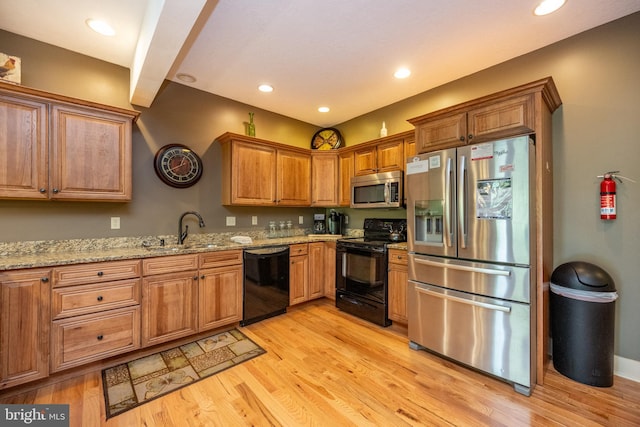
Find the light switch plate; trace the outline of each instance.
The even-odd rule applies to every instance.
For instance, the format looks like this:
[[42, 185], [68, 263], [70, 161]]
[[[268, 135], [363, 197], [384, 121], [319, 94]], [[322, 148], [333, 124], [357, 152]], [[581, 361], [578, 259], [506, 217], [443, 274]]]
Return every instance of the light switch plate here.
[[111, 217], [110, 219], [111, 225], [111, 229], [120, 229], [120, 217]]
[[256, 216], [252, 216], [251, 224], [253, 225], [257, 225], [258, 223], [258, 217]]
[[226, 219], [226, 225], [229, 226], [235, 226], [236, 224], [236, 218], [233, 216], [227, 216]]
[[299, 216], [298, 222], [299, 224], [303, 224], [304, 220], [304, 217], [303, 216]]

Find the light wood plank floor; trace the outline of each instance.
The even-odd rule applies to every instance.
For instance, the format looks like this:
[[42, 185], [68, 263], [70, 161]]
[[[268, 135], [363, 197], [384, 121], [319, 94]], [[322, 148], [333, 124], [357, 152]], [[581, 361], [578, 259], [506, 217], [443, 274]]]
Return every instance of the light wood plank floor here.
[[266, 354], [105, 421], [105, 415], [100, 372], [94, 372], [19, 395], [3, 399], [0, 403], [69, 403], [71, 426], [295, 426], [306, 425], [329, 426], [414, 426], [418, 425], [439, 426], [640, 426], [640, 383], [616, 377], [612, 388], [590, 387], [565, 378], [550, 368], [545, 385], [537, 387], [530, 398], [517, 394], [510, 385], [442, 359], [427, 352], [410, 350], [405, 330], [400, 327], [381, 328], [338, 311], [329, 301], [321, 300], [292, 309], [289, 313], [240, 329], [248, 336], [267, 350]]

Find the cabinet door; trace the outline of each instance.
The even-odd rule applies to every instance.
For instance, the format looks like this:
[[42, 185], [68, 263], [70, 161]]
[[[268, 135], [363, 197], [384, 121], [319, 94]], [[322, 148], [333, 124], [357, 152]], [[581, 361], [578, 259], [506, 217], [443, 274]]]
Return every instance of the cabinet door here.
[[277, 153], [277, 204], [285, 206], [310, 206], [311, 202], [311, 165], [310, 154], [303, 153], [279, 149]]
[[176, 273], [145, 277], [143, 281], [142, 306], [142, 347], [152, 345], [197, 333], [197, 271], [186, 272]]
[[325, 269], [324, 292], [324, 296], [332, 300], [335, 300], [336, 288], [336, 241], [328, 241], [324, 243], [325, 247], [325, 252], [324, 256], [325, 260]]
[[462, 145], [466, 142], [467, 129], [466, 124], [467, 117], [465, 113], [458, 113], [438, 119], [427, 122], [416, 127], [417, 137], [418, 138], [416, 147], [417, 153], [423, 153], [435, 150]]
[[354, 151], [354, 175], [365, 175], [377, 172], [377, 148], [374, 146], [370, 146]]
[[408, 320], [407, 309], [407, 296], [408, 278], [407, 255], [406, 251], [391, 249], [389, 253], [388, 284], [388, 291], [389, 299], [388, 314], [390, 319], [402, 323], [406, 324]]
[[49, 372], [50, 295], [50, 270], [24, 270], [0, 273], [0, 389], [6, 388], [48, 376]]
[[309, 286], [308, 299], [313, 299], [323, 297], [325, 292], [324, 288], [327, 276], [325, 254], [325, 246], [324, 242], [311, 242], [309, 245]]
[[48, 199], [48, 138], [47, 105], [41, 102], [0, 94], [0, 151], [0, 198], [17, 198]]
[[337, 182], [339, 178], [338, 167], [338, 158], [336, 153], [329, 153], [324, 152], [320, 153], [313, 153], [311, 159], [312, 206], [316, 206], [333, 207], [338, 205], [338, 187]]
[[353, 152], [339, 153], [339, 177], [338, 200], [339, 206], [350, 206], [350, 201], [351, 197], [350, 190], [351, 192], [350, 182], [355, 173], [354, 164], [354, 156]]
[[222, 326], [242, 320], [242, 306], [243, 266], [241, 265], [222, 267], [211, 269], [201, 270], [198, 285], [198, 323], [199, 331], [211, 329]]
[[398, 139], [398, 140], [386, 142], [378, 145], [376, 149], [377, 151], [377, 172], [382, 172], [400, 170], [404, 170], [404, 139]]
[[294, 256], [290, 257], [290, 288], [289, 292], [290, 296], [290, 305], [294, 305], [308, 300], [308, 291], [309, 287], [308, 283], [309, 277], [309, 260], [308, 255], [302, 255], [300, 256]]
[[276, 148], [264, 145], [252, 144], [232, 140], [230, 176], [230, 197], [223, 197], [223, 204], [273, 206], [276, 202], [276, 170], [274, 166], [276, 162]]
[[494, 102], [487, 106], [474, 109], [468, 112], [468, 142], [472, 143], [533, 132], [535, 116], [535, 110], [533, 102], [533, 95], [525, 95], [498, 102]]
[[51, 188], [50, 193], [52, 199], [110, 201], [130, 201], [132, 192], [132, 144], [131, 140], [132, 120], [129, 116], [87, 108], [53, 104], [52, 110], [51, 160], [50, 165]]

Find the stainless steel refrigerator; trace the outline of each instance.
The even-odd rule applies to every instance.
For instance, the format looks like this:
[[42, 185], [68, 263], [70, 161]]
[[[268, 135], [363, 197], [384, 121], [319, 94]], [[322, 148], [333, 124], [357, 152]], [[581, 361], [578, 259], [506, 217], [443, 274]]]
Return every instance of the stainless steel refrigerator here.
[[407, 160], [407, 207], [409, 266], [408, 312], [408, 331], [411, 348], [426, 349], [513, 383], [516, 391], [529, 396], [535, 375], [534, 345], [535, 333], [534, 309], [535, 295], [532, 285], [535, 273], [534, 170], [534, 141], [527, 136], [508, 139], [421, 154]]

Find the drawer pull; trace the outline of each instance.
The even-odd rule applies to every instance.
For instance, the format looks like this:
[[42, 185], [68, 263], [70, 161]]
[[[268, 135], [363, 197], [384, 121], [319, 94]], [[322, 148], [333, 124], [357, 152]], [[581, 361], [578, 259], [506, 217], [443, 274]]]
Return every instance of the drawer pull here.
[[97, 336], [97, 340], [99, 341], [103, 340], [103, 336], [102, 334]]
[[41, 278], [41, 280], [43, 283], [47, 283], [49, 280], [49, 278], [48, 277], [45, 277]]
[[102, 277], [104, 273], [101, 271], [100, 270], [97, 274], [98, 277]]
[[102, 297], [101, 295], [97, 297], [97, 301], [103, 301], [103, 295]]

